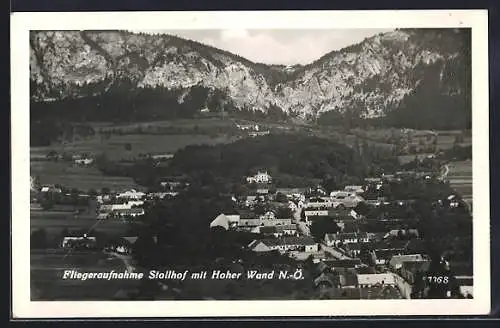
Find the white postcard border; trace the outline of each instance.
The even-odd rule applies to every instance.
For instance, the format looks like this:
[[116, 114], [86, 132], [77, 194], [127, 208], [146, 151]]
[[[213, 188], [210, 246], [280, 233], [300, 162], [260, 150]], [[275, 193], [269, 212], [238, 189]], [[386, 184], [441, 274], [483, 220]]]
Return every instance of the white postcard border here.
[[[488, 39], [488, 16], [486, 10], [437, 10], [385, 11], [310, 11], [248, 12], [135, 12], [63, 13], [15, 13], [11, 15], [11, 77], [12, 207], [12, 296], [14, 318], [74, 318], [97, 317], [203, 317], [226, 316], [336, 316], [373, 315], [468, 315], [487, 314], [490, 310], [490, 251], [489, 136]], [[164, 301], [34, 302], [30, 301], [30, 265], [29, 160], [29, 30], [134, 29], [152, 30], [165, 29], [217, 29], [234, 27], [249, 29], [279, 28], [296, 29], [398, 28], [449, 27], [472, 27], [472, 70], [473, 78], [472, 91], [473, 113], [473, 234], [474, 256], [474, 299], [454, 300], [379, 300], [245, 301]]]

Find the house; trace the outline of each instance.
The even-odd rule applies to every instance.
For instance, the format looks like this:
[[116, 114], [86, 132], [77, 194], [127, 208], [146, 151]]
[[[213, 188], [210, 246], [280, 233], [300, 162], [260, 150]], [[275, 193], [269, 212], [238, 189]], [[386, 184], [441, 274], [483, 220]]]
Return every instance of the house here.
[[247, 227], [251, 228], [260, 226], [261, 224], [261, 220], [259, 216], [258, 216], [253, 212], [249, 210], [245, 209], [237, 209], [236, 211], [240, 217], [238, 226], [241, 228], [242, 227]]
[[254, 128], [254, 126], [252, 125], [244, 125], [236, 124], [237, 128], [241, 130], [250, 130]]
[[364, 189], [363, 186], [357, 185], [349, 185], [344, 187], [344, 191], [348, 192], [349, 193], [361, 194], [364, 193]]
[[102, 213], [109, 213], [122, 210], [127, 210], [132, 208], [132, 205], [131, 205], [127, 203], [123, 203], [119, 204], [103, 204], [99, 206], [99, 211]]
[[327, 209], [333, 207], [334, 207], [334, 203], [329, 199], [325, 199], [318, 197], [314, 197], [316, 198], [311, 198], [305, 203], [305, 207], [311, 209]]
[[338, 221], [337, 224], [343, 233], [352, 233], [359, 232], [358, 223], [354, 221]]
[[396, 176], [397, 175], [391, 174], [383, 174], [382, 176], [382, 180], [387, 182], [391, 182], [400, 181], [401, 179]]
[[246, 197], [245, 202], [245, 206], [248, 207], [254, 206], [258, 201], [257, 196], [253, 195], [250, 195]]
[[329, 273], [324, 272], [314, 279], [313, 283], [314, 287], [319, 288], [330, 288], [334, 287], [337, 288], [341, 287], [339, 277], [340, 276]]
[[396, 255], [391, 258], [389, 262], [389, 266], [394, 270], [398, 270], [401, 269], [403, 263], [406, 262], [420, 262], [426, 260], [421, 254], [406, 254], [404, 255]]
[[270, 238], [259, 240], [255, 240], [247, 246], [253, 251], [256, 252], [266, 252], [273, 251], [277, 250], [281, 252], [291, 251], [310, 252], [318, 252], [318, 244], [314, 240], [314, 239], [308, 236], [303, 236], [299, 237], [293, 236], [286, 236], [279, 238]]
[[384, 236], [384, 240], [385, 239], [393, 237], [412, 238], [419, 238], [419, 233], [417, 229], [392, 229]]
[[368, 243], [369, 239], [367, 234], [363, 232], [359, 233], [327, 233], [324, 238], [326, 246], [337, 246], [341, 244], [360, 243]]
[[376, 265], [384, 265], [388, 264], [388, 263], [392, 257], [398, 255], [402, 255], [403, 253], [403, 249], [386, 249], [382, 250], [379, 249], [371, 251], [371, 255], [372, 259]]
[[119, 217], [135, 217], [144, 215], [145, 213], [144, 209], [140, 208], [131, 208], [129, 209], [119, 209], [112, 212], [112, 214], [113, 214]]
[[293, 212], [297, 211], [299, 209], [298, 205], [294, 202], [293, 201], [289, 201], [288, 204], [288, 208]]
[[327, 217], [328, 215], [328, 210], [309, 209], [305, 209], [304, 212], [306, 222], [309, 222], [312, 218], [317, 217]]
[[174, 158], [174, 154], [173, 154], [167, 153], [169, 154], [156, 154], [151, 156], [152, 159], [160, 161], [165, 160], [169, 160]]
[[90, 158], [82, 158], [80, 159], [76, 159], [74, 160], [74, 164], [79, 165], [88, 166], [86, 165], [91, 165], [94, 161], [94, 159]]
[[338, 206], [342, 205], [343, 207], [347, 207], [351, 208], [356, 207], [359, 203], [364, 201], [364, 199], [360, 196], [356, 194], [350, 192], [342, 191], [334, 191], [330, 193], [330, 197], [333, 202], [340, 204], [336, 206]]
[[350, 243], [342, 246], [342, 249], [351, 257], [355, 257], [359, 256], [361, 252], [362, 244], [358, 243]]
[[304, 188], [277, 188], [276, 191], [276, 193], [280, 193], [290, 197], [294, 197], [298, 198], [305, 193], [306, 189]]
[[378, 273], [374, 274], [357, 274], [357, 279], [359, 287], [364, 288], [384, 285], [395, 286], [395, 281], [394, 277], [392, 273]]
[[420, 239], [412, 239], [408, 241], [408, 242], [404, 247], [405, 254], [406, 253], [413, 254], [420, 253], [424, 253], [426, 249], [425, 245], [424, 240]]
[[329, 260], [325, 260], [324, 263], [329, 267], [334, 270], [346, 269], [350, 268], [351, 269], [357, 268], [363, 266], [363, 264], [359, 258], [352, 258], [354, 259], [349, 259]]
[[403, 262], [400, 269], [399, 273], [403, 279], [404, 278], [410, 285], [413, 285], [416, 281], [417, 276], [418, 274], [422, 274], [428, 271], [430, 263], [430, 261], [426, 260], [422, 260], [424, 261], [417, 261]]
[[376, 184], [382, 182], [382, 179], [381, 178], [373, 177], [368, 177], [370, 178], [365, 178], [364, 180], [366, 184]]
[[221, 227], [227, 230], [236, 228], [239, 224], [239, 215], [226, 215], [222, 213], [221, 212], [210, 224], [210, 228]]
[[262, 171], [258, 171], [254, 176], [250, 176], [246, 178], [246, 181], [249, 183], [270, 183], [272, 179], [272, 178], [266, 171], [260, 172]]
[[159, 199], [163, 199], [167, 197], [168, 196], [175, 196], [179, 193], [173, 192], [155, 192], [153, 193], [149, 193], [147, 196], [148, 199], [155, 199], [155, 198]]
[[290, 218], [277, 218], [269, 219], [261, 218], [260, 222], [260, 226], [273, 226], [288, 225], [286, 226], [292, 225], [292, 219]]
[[96, 237], [90, 237], [85, 234], [82, 236], [70, 236], [64, 237], [61, 246], [63, 248], [94, 248], [96, 244]]
[[62, 193], [62, 189], [53, 185], [46, 185], [41, 187], [40, 191], [44, 193], [46, 192], [49, 193]]
[[333, 208], [328, 210], [328, 216], [332, 218], [337, 222], [344, 221], [351, 221], [359, 218], [359, 214], [353, 209], [337, 207], [338, 208]]
[[269, 193], [269, 189], [265, 188], [260, 188], [256, 190], [256, 194], [259, 195], [268, 195]]
[[357, 288], [358, 284], [357, 273], [354, 269], [350, 268], [345, 268], [343, 269], [339, 269], [337, 270], [339, 275], [339, 280], [341, 288]]
[[259, 230], [260, 234], [267, 235], [271, 235], [275, 237], [289, 236], [293, 236], [297, 234], [297, 229], [296, 225], [278, 225], [274, 226], [261, 226]]
[[136, 237], [122, 237], [117, 240], [112, 241], [107, 243], [105, 246], [105, 251], [111, 252], [115, 252], [121, 254], [131, 254], [132, 252], [133, 247], [135, 243], [138, 239], [138, 237], [134, 236]]
[[268, 135], [270, 134], [270, 131], [268, 130], [265, 131], [251, 132], [248, 134], [250, 137], [254, 137]]
[[132, 199], [139, 200], [146, 196], [147, 195], [143, 192], [137, 191], [134, 189], [133, 189], [120, 193], [116, 196], [117, 198], [128, 199]]

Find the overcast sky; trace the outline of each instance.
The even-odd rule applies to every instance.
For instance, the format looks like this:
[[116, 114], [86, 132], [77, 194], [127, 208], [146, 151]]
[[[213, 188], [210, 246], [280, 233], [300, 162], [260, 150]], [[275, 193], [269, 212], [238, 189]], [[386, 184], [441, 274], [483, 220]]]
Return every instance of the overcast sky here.
[[298, 30], [285, 29], [281, 30], [256, 30], [233, 29], [229, 30], [183, 30], [141, 31], [146, 33], [160, 32], [174, 35], [193, 40], [232, 52], [255, 62], [270, 64], [282, 64], [286, 65], [299, 64], [308, 64], [330, 51], [337, 50], [362, 41], [366, 38], [382, 32], [390, 31], [390, 29], [372, 29]]

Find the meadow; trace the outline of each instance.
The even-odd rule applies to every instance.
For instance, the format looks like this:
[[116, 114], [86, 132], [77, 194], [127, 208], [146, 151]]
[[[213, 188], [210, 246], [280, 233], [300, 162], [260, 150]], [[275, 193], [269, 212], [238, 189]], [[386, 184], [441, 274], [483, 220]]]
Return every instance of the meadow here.
[[472, 197], [473, 193], [472, 186], [473, 179], [472, 174], [472, 161], [463, 161], [461, 162], [453, 162], [447, 165], [449, 170], [447, 177], [453, 189], [457, 191], [469, 205], [472, 203]]
[[117, 272], [124, 272], [126, 268], [123, 262], [118, 258], [99, 252], [83, 252], [73, 251], [69, 253], [64, 250], [44, 250], [36, 251], [32, 250], [30, 258], [31, 300], [35, 301], [39, 300], [76, 300], [80, 301], [87, 300], [110, 300], [118, 298], [120, 294], [135, 290], [139, 284], [139, 281], [129, 280], [78, 280], [62, 279], [65, 270], [76, 270], [80, 272], [109, 272], [114, 269]]
[[[228, 137], [223, 135], [214, 137], [207, 135], [185, 134], [176, 135], [146, 134], [126, 134], [122, 135], [112, 134], [109, 138], [105, 138], [99, 135], [68, 143], [61, 143], [52, 145], [48, 147], [31, 147], [32, 158], [41, 154], [46, 154], [53, 150], [62, 153], [76, 154], [87, 153], [90, 155], [95, 155], [105, 153], [110, 160], [115, 160], [130, 159], [139, 155], [148, 153], [155, 154], [172, 153], [189, 145], [199, 145], [206, 144], [211, 145], [230, 142], [237, 139]], [[126, 149], [127, 144], [131, 147]]]
[[130, 226], [125, 222], [118, 220], [98, 220], [94, 218], [82, 218], [84, 217], [74, 218], [73, 213], [67, 212], [39, 211], [30, 211], [30, 227], [32, 232], [43, 228], [47, 233], [48, 235], [55, 236], [60, 234], [65, 229], [72, 231], [77, 231], [84, 230], [88, 231], [92, 228], [97, 231], [112, 235], [119, 235], [123, 236], [128, 230]]
[[105, 176], [95, 167], [78, 167], [69, 162], [35, 161], [31, 161], [31, 175], [39, 178], [40, 184], [44, 185], [49, 184], [58, 184], [68, 188], [76, 188], [80, 190], [87, 191], [93, 189], [97, 191], [103, 188], [108, 188], [114, 191], [121, 191], [133, 188], [140, 189], [140, 187], [136, 184], [132, 178], [124, 177]]

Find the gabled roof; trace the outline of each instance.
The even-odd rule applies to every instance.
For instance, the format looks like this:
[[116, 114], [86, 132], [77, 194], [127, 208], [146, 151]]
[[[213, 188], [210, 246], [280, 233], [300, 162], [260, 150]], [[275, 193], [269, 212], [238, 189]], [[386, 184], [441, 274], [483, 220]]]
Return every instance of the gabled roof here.
[[219, 214], [210, 224], [210, 228], [219, 226], [222, 227], [227, 230], [229, 229], [229, 220], [226, 215], [222, 214]]
[[389, 263], [393, 267], [402, 265], [403, 262], [414, 262], [421, 261], [425, 260], [421, 254], [408, 254], [406, 255], [397, 255], [392, 257]]
[[266, 245], [270, 247], [275, 246], [283, 245], [300, 246], [313, 245], [317, 244], [312, 237], [306, 236], [297, 237], [293, 236], [285, 236], [287, 237], [262, 239], [261, 241]]
[[357, 275], [358, 283], [361, 285], [368, 285], [383, 284], [394, 284], [395, 282], [394, 277], [392, 274], [388, 273], [380, 273], [376, 274], [359, 274]]
[[329, 233], [325, 234], [325, 239], [334, 240], [343, 240], [357, 238], [367, 238], [367, 234], [364, 232], [356, 233], [358, 232], [354, 232], [350, 233]]
[[122, 239], [123, 239], [130, 243], [131, 244], [135, 244], [136, 240], [137, 242], [138, 237], [122, 237]]
[[240, 215], [240, 219], [259, 219], [257, 215], [253, 212], [245, 209], [236, 209], [236, 212]]
[[401, 254], [403, 250], [401, 249], [392, 249], [390, 250], [375, 250], [375, 255], [377, 259], [383, 259], [388, 260], [394, 256], [397, 255]]
[[430, 261], [424, 260], [422, 261], [406, 261], [402, 263], [402, 270], [408, 271], [414, 273], [421, 271], [419, 272], [424, 272], [428, 270], [430, 263]]
[[359, 258], [355, 258], [355, 259], [332, 260], [325, 260], [324, 263], [331, 267], [336, 269], [339, 268], [353, 268], [358, 265], [359, 265], [363, 264]]

